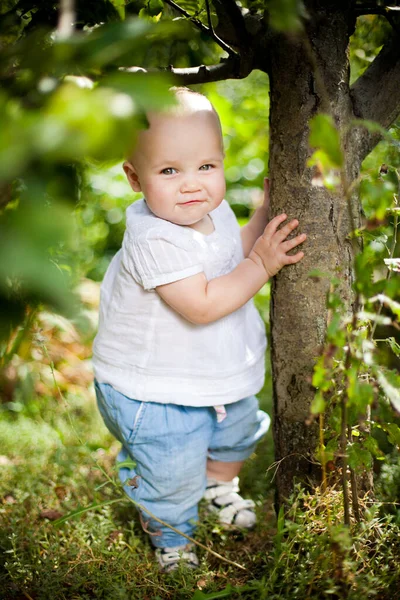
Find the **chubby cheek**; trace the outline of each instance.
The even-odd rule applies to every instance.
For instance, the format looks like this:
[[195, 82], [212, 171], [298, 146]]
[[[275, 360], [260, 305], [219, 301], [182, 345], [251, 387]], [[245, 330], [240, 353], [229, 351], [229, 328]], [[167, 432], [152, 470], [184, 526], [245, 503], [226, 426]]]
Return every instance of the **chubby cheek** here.
[[169, 189], [168, 182], [148, 182], [144, 189], [143, 187], [143, 192], [150, 210], [157, 216], [161, 218], [166, 218], [167, 214], [170, 209], [170, 203], [167, 199], [171, 199], [171, 190]]
[[223, 176], [219, 176], [213, 183], [213, 191], [212, 189], [214, 199], [220, 201], [217, 203], [221, 203], [225, 196], [226, 190], [226, 184], [225, 179]]

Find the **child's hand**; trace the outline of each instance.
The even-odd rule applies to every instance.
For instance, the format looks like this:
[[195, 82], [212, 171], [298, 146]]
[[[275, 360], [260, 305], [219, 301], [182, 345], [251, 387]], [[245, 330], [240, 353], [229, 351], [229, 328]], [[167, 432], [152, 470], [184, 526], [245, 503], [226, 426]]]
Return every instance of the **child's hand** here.
[[269, 192], [270, 191], [269, 178], [265, 177], [264, 180], [264, 200], [262, 206], [262, 207], [265, 211], [267, 218], [269, 218], [270, 197]]
[[288, 235], [297, 227], [299, 223], [296, 219], [286, 224], [280, 229], [278, 229], [279, 225], [287, 219], [287, 215], [283, 214], [273, 218], [266, 227], [262, 236], [258, 238], [248, 257], [264, 268], [269, 278], [273, 276], [280, 271], [283, 266], [299, 262], [304, 256], [304, 252], [299, 252], [294, 255], [287, 255], [288, 252], [306, 240], [306, 234], [301, 234], [287, 241]]

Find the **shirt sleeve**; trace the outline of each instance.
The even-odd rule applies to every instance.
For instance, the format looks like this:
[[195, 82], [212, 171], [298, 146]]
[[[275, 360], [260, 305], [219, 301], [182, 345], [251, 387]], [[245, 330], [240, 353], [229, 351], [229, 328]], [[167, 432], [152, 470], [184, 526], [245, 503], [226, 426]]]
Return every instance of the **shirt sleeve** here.
[[158, 286], [174, 282], [203, 272], [203, 266], [194, 243], [189, 238], [176, 236], [176, 232], [154, 230], [150, 229], [137, 235], [133, 232], [129, 233], [124, 240], [124, 261], [136, 281], [146, 290], [153, 290]]

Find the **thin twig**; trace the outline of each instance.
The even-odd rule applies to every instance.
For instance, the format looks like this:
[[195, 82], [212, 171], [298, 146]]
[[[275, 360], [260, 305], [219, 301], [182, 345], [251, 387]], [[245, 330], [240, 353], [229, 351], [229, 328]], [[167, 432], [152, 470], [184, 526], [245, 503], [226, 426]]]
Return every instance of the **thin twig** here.
[[275, 461], [267, 468], [266, 473], [268, 473], [271, 469], [275, 468], [275, 471], [272, 477], [271, 482], [273, 481], [275, 477], [282, 462], [287, 459], [293, 456], [299, 456], [307, 461], [311, 464], [319, 466], [320, 464], [319, 462], [315, 461], [313, 461], [304, 455], [300, 453], [290, 453], [282, 458], [276, 461]]
[[182, 532], [178, 529], [160, 519], [150, 512], [147, 508], [133, 500], [130, 496], [127, 496], [127, 499], [136, 506], [139, 510], [144, 512], [150, 516], [150, 518], [154, 520], [162, 525], [167, 527], [176, 533], [185, 538], [194, 544], [198, 546], [219, 559], [225, 562], [243, 570], [248, 571], [248, 569], [242, 565], [239, 564], [224, 557], [193, 538]]
[[[234, 50], [215, 34], [211, 23], [211, 19], [209, 19], [209, 23], [210, 27], [208, 27], [202, 23], [200, 19], [191, 15], [184, 9], [172, 0], [164, 0], [166, 3], [193, 23], [197, 28], [211, 36], [220, 47], [226, 52], [230, 55], [238, 55]], [[208, 2], [206, 2], [207, 6], [207, 14], [209, 11]]]
[[349, 497], [348, 493], [347, 470], [347, 437], [346, 433], [347, 431], [347, 419], [348, 421], [347, 401], [346, 394], [343, 394], [341, 401], [341, 423], [340, 446], [342, 458], [342, 487], [343, 495], [344, 517], [344, 522], [348, 527], [350, 524]]
[[211, 35], [215, 42], [229, 54], [232, 55], [236, 55], [237, 53], [229, 46], [216, 34], [212, 24], [211, 13], [210, 9], [209, 0], [205, 0], [206, 6], [208, 24]]

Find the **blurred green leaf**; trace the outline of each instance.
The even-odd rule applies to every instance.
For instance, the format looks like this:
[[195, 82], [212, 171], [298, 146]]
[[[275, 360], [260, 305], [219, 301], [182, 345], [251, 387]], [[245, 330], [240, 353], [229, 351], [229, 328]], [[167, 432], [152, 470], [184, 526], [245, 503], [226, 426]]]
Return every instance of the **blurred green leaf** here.
[[400, 376], [393, 372], [386, 371], [385, 374], [380, 368], [377, 373], [377, 380], [383, 391], [395, 410], [400, 414]]
[[400, 346], [396, 341], [394, 337], [387, 337], [385, 341], [390, 347], [394, 354], [398, 357], [400, 357]]
[[149, 0], [147, 4], [146, 10], [149, 15], [151, 16], [155, 16], [162, 12], [164, 7], [164, 4], [162, 0]]
[[265, 4], [269, 14], [269, 24], [275, 29], [279, 31], [299, 31], [303, 28], [302, 20], [307, 14], [302, 0], [267, 0]]
[[317, 392], [314, 397], [311, 403], [311, 407], [310, 408], [311, 414], [316, 415], [324, 412], [326, 407], [326, 403], [323, 396], [321, 392]]
[[400, 320], [400, 303], [387, 296], [383, 294], [379, 294], [375, 296], [370, 298], [369, 297], [368, 303], [373, 303], [378, 302], [385, 306], [387, 306]]
[[320, 114], [314, 117], [310, 122], [310, 135], [309, 142], [312, 147], [319, 148], [321, 152], [317, 155], [321, 161], [323, 157], [327, 158], [324, 165], [339, 168], [343, 165], [343, 154], [341, 148], [339, 133], [334, 124], [332, 117], [330, 115]]

